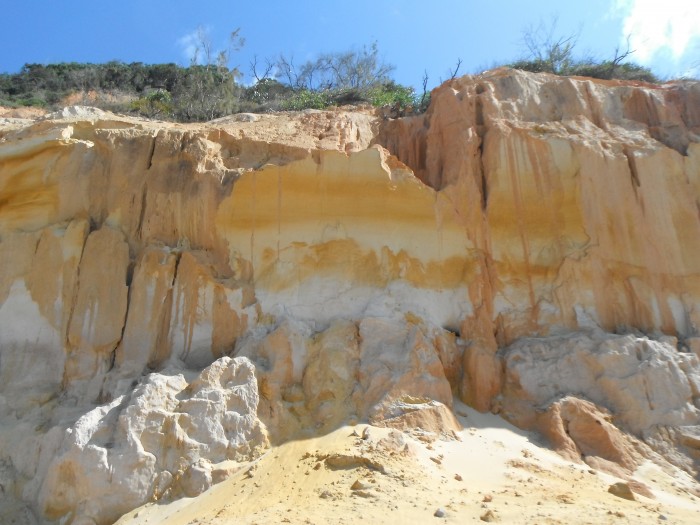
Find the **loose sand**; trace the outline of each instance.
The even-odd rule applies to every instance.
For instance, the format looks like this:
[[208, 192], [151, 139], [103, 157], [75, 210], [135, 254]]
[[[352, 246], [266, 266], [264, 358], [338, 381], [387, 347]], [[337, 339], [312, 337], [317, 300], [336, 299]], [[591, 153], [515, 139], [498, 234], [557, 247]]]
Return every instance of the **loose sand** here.
[[[118, 524], [146, 524], [191, 525], [294, 523], [306, 524], [397, 523], [403, 524], [493, 522], [521, 524], [595, 524], [700, 523], [700, 486], [685, 474], [675, 470], [666, 472], [649, 461], [635, 473], [634, 479], [646, 485], [654, 499], [635, 494], [636, 502], [609, 494], [608, 487], [620, 479], [565, 460], [545, 447], [538, 435], [521, 431], [492, 414], [481, 414], [458, 403], [454, 408], [463, 429], [455, 435], [441, 435], [419, 430], [403, 431], [360, 425], [343, 427], [329, 434], [312, 439], [292, 441], [272, 449], [258, 460], [198, 497], [167, 503], [153, 503], [126, 514]], [[435, 517], [439, 508], [445, 516]]]

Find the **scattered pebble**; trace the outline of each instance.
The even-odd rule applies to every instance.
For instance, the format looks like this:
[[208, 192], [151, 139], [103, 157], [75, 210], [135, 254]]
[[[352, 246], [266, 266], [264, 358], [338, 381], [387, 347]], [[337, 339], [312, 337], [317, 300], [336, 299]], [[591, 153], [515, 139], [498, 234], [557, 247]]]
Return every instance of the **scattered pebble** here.
[[444, 517], [446, 516], [446, 512], [443, 508], [439, 508], [434, 512], [434, 516], [440, 518]]
[[354, 491], [361, 490], [365, 490], [371, 488], [371, 485], [361, 481], [358, 478], [353, 484], [350, 489]]
[[487, 510], [485, 513], [480, 516], [480, 520], [486, 522], [492, 522], [497, 521], [497, 517], [495, 513], [491, 510]]

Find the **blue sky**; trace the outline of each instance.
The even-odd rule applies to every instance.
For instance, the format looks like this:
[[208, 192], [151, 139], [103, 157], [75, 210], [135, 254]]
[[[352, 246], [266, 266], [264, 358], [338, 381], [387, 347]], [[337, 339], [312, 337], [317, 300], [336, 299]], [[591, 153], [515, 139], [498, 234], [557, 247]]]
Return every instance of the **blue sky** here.
[[562, 0], [402, 0], [302, 1], [282, 0], [247, 2], [231, 0], [122, 0], [118, 2], [74, 0], [1, 0], [4, 17], [0, 39], [0, 72], [17, 72], [24, 63], [138, 61], [147, 63], [170, 62], [188, 65], [187, 42], [200, 26], [206, 30], [215, 49], [224, 49], [231, 30], [240, 28], [246, 45], [232, 56], [231, 63], [247, 74], [252, 57], [275, 57], [281, 52], [294, 57], [297, 63], [313, 58], [317, 53], [357, 49], [376, 40], [383, 60], [396, 66], [393, 76], [398, 82], [419, 87], [424, 70], [428, 73], [431, 87], [448, 77], [458, 58], [462, 59], [461, 73], [474, 73], [526, 54], [521, 35], [527, 27], [547, 26], [556, 17], [556, 35], [578, 35], [576, 52], [600, 58], [612, 57], [617, 46], [624, 48], [627, 34], [635, 52], [632, 59], [652, 68], [659, 76], [668, 77], [700, 73], [700, 0], [590, 0], [569, 2]]

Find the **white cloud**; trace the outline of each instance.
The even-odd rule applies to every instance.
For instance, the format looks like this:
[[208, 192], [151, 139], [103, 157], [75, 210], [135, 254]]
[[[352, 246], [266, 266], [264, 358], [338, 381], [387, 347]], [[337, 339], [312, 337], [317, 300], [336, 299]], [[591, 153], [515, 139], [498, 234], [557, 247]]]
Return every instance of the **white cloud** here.
[[211, 49], [211, 44], [209, 39], [210, 27], [200, 27], [178, 39], [177, 44], [181, 47], [183, 55], [189, 65], [194, 59], [194, 61], [200, 63], [205, 59], [204, 55], [205, 51], [203, 47], [208, 45]]
[[648, 64], [660, 54], [670, 57], [677, 64], [691, 48], [700, 41], [700, 0], [615, 0], [615, 9], [623, 18], [623, 41], [630, 37], [630, 49], [634, 50], [634, 59], [644, 64]]
[[184, 36], [178, 39], [177, 44], [182, 48], [182, 52], [183, 56], [187, 61], [189, 63], [195, 55], [197, 51], [197, 32], [195, 31]]

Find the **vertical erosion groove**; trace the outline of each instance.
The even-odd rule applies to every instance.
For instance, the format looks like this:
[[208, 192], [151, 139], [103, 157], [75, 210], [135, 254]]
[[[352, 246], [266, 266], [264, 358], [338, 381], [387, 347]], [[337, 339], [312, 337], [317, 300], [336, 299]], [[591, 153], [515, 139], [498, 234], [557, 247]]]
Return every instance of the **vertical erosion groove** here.
[[142, 181], [142, 188], [141, 203], [139, 213], [139, 217], [136, 232], [136, 236], [140, 242], [143, 240], [143, 235], [142, 231], [145, 214], [147, 203], [147, 181]]
[[634, 189], [636, 195], [636, 189], [641, 185], [635, 160], [633, 152], [627, 147], [623, 147], [623, 154], [625, 155], [629, 169], [632, 185]]
[[477, 84], [475, 89], [474, 116], [474, 126], [479, 142], [477, 148], [477, 153], [478, 157], [477, 161], [478, 177], [480, 177], [481, 203], [482, 211], [486, 211], [488, 204], [488, 183], [483, 158], [484, 141], [486, 133], [486, 129], [483, 112], [483, 94], [486, 90], [482, 84]]
[[[80, 256], [76, 266], [74, 283], [70, 301], [68, 314], [66, 318], [64, 340], [64, 351], [66, 354], [66, 365], [71, 353], [70, 332], [78, 296], [78, 292], [80, 284], [80, 271], [84, 256], [88, 238], [93, 229], [91, 220], [90, 224], [83, 240]], [[61, 390], [66, 391], [68, 384], [67, 373], [67, 367], [64, 363], [63, 377], [61, 386]]]
[[418, 179], [426, 185], [434, 189], [439, 189], [439, 185], [435, 183], [433, 173], [440, 170], [434, 169], [428, 169], [428, 142], [427, 137], [430, 126], [430, 118], [428, 114], [414, 116], [382, 121], [379, 130], [370, 144], [379, 145], [387, 150], [409, 168]]
[[592, 121], [593, 124], [600, 129], [606, 130], [607, 128], [603, 118], [601, 116], [601, 108], [593, 92], [594, 86], [593, 82], [587, 81], [583, 83], [583, 89], [585, 98], [588, 104]]
[[125, 280], [125, 284], [127, 288], [127, 293], [126, 308], [124, 314], [120, 335], [118, 340], [110, 352], [110, 365], [108, 371], [110, 371], [114, 368], [116, 361], [116, 352], [123, 341], [132, 300], [132, 285], [136, 262], [135, 260], [130, 260], [126, 271]]
[[151, 169], [153, 161], [153, 158], [155, 151], [156, 144], [157, 134], [152, 137], [152, 138], [150, 142], [149, 152], [147, 161], [146, 168], [147, 171]]
[[158, 321], [158, 331], [155, 342], [155, 355], [150, 355], [147, 365], [150, 369], [158, 369], [163, 362], [169, 357], [169, 351], [170, 345], [168, 339], [172, 315], [174, 290], [176, 281], [178, 276], [179, 265], [181, 260], [181, 253], [174, 253], [175, 259], [172, 280], [165, 296], [160, 318]]

